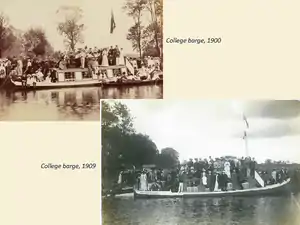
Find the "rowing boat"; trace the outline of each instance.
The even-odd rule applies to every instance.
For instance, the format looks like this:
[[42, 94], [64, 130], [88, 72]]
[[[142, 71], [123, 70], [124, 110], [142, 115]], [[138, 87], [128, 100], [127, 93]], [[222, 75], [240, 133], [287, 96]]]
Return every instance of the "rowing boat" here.
[[146, 191], [134, 190], [134, 194], [135, 198], [180, 198], [203, 197], [241, 197], [258, 196], [281, 195], [290, 193], [289, 185], [290, 183], [290, 178], [285, 181], [281, 183], [277, 184], [269, 185], [265, 187], [257, 188], [253, 188], [241, 190], [227, 191], [205, 192], [188, 192], [176, 193], [169, 191]]

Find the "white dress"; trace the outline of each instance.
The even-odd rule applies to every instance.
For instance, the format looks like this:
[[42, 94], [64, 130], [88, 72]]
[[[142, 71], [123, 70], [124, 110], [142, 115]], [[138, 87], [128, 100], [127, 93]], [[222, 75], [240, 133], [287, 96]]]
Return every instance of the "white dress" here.
[[206, 187], [207, 183], [207, 177], [205, 175], [202, 177], [202, 181], [203, 185], [205, 185]]
[[121, 49], [120, 52], [118, 63], [120, 65], [125, 65], [123, 52]]
[[214, 191], [218, 191], [219, 190], [218, 179], [218, 175], [216, 175], [216, 180], [215, 184]]
[[0, 67], [0, 78], [4, 78], [6, 75], [6, 70], [4, 66], [2, 64]]
[[229, 179], [230, 177], [231, 179], [230, 168], [230, 163], [229, 162], [225, 162], [224, 164], [224, 168], [225, 172]]
[[122, 182], [122, 173], [120, 173], [118, 179], [118, 184], [121, 184]]
[[107, 52], [105, 49], [102, 53], [102, 62], [101, 66], [109, 66], [108, 61]]
[[140, 181], [140, 190], [145, 191], [147, 190], [147, 179], [146, 174], [141, 174]]

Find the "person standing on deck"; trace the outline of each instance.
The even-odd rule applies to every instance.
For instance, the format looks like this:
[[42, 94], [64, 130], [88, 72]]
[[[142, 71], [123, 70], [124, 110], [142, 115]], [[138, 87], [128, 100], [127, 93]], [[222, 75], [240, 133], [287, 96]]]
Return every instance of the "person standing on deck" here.
[[115, 53], [116, 61], [116, 65], [121, 65], [119, 64], [120, 62], [120, 51], [118, 45], [116, 45], [115, 48]]
[[206, 176], [206, 174], [204, 171], [202, 174], [202, 183], [205, 189], [208, 188], [208, 181], [207, 183], [208, 180]]
[[119, 53], [119, 57], [118, 62], [119, 60], [119, 65], [125, 65], [124, 56], [123, 52], [123, 48], [120, 48]]
[[109, 66], [107, 53], [107, 49], [104, 49], [102, 52], [102, 61], [101, 66]]
[[230, 168], [230, 164], [227, 160], [224, 164], [224, 169], [225, 173], [229, 179], [230, 177], [231, 179]]
[[211, 192], [213, 190], [212, 187], [212, 173], [209, 169], [207, 177], [207, 186]]
[[85, 65], [86, 53], [84, 49], [82, 49], [80, 53], [80, 65], [81, 63], [80, 68], [84, 69], [82, 68], [85, 68]]
[[277, 173], [275, 169], [274, 168], [271, 174], [272, 178], [272, 184], [275, 184], [277, 181]]
[[118, 180], [118, 184], [121, 185], [122, 183], [122, 176], [123, 172], [122, 170], [119, 174]]
[[240, 187], [237, 174], [236, 170], [233, 170], [231, 177], [232, 183], [232, 189], [235, 190], [239, 190], [240, 188]]
[[250, 174], [253, 179], [255, 176], [255, 172], [256, 162], [254, 158], [252, 158], [252, 160], [250, 162]]
[[111, 66], [113, 65], [114, 51], [113, 47], [111, 46], [108, 52], [108, 65]]
[[147, 182], [147, 175], [145, 171], [146, 170], [143, 170], [141, 175], [140, 178], [140, 189], [141, 191], [145, 191], [148, 189], [147, 185], [148, 187]]
[[2, 79], [6, 77], [6, 69], [3, 63], [1, 63], [0, 66], [0, 79]]
[[219, 191], [219, 181], [218, 183], [219, 178], [219, 174], [217, 173], [216, 172], [215, 181], [214, 191]]
[[184, 187], [183, 189], [184, 185], [183, 187], [184, 177], [184, 173], [186, 172], [182, 171], [179, 175], [179, 182], [178, 193], [184, 192], [183, 191]]

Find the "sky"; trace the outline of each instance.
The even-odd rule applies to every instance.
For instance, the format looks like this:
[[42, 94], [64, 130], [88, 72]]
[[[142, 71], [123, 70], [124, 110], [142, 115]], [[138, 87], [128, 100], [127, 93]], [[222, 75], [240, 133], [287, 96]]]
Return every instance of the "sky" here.
[[[266, 159], [279, 160], [286, 160], [300, 163], [300, 101], [239, 101], [221, 101], [213, 100], [209, 101], [201, 100], [179, 100], [175, 101], [169, 100], [119, 100], [128, 106], [134, 118], [134, 126], [138, 132], [149, 135], [156, 144], [159, 150], [166, 147], [172, 147], [180, 153], [180, 161], [191, 158], [202, 158], [210, 156], [217, 157], [228, 155], [239, 156], [245, 156], [245, 143], [242, 138], [246, 128], [248, 134], [248, 150], [251, 157], [255, 157], [257, 161], [262, 162]], [[248, 130], [243, 119], [243, 114], [246, 116], [249, 126]]]
[[[0, 0], [1, 10], [5, 15], [9, 17], [10, 23], [14, 27], [23, 31], [36, 26], [44, 28], [46, 32], [49, 41], [56, 50], [64, 49], [63, 37], [59, 35], [56, 28], [58, 23], [62, 18], [62, 14], [56, 14], [57, 10], [62, 6], [79, 6], [83, 11], [83, 17], [82, 22], [87, 26], [84, 32], [85, 44], [80, 46], [86, 45], [91, 47], [98, 46], [98, 48], [118, 45], [124, 49], [124, 53], [134, 53], [131, 46], [131, 42], [126, 39], [127, 31], [133, 24], [133, 19], [127, 16], [122, 7], [124, 4], [125, 0], [45, 0]], [[110, 27], [111, 11], [113, 11], [116, 25], [116, 28], [113, 34], [110, 34]], [[150, 18], [146, 13], [143, 19], [143, 23], [147, 24]]]

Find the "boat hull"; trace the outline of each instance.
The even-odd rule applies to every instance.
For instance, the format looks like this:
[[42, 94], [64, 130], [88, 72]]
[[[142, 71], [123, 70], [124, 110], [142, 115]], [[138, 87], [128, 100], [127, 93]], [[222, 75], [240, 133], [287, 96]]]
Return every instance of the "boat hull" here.
[[162, 84], [163, 80], [161, 79], [159, 80], [153, 80], [137, 81], [115, 82], [109, 82], [105, 83], [100, 81], [94, 81], [96, 80], [81, 82], [70, 82], [50, 83], [38, 84], [35, 86], [31, 86], [23, 87], [21, 83], [22, 82], [17, 82], [11, 81], [11, 83], [6, 86], [6, 88], [15, 90], [20, 91], [18, 90], [25, 91], [39, 90], [54, 89], [66, 88], [87, 87], [104, 87], [102, 88], [116, 87], [120, 88], [125, 87], [144, 86], [151, 85], [155, 85]]
[[230, 191], [208, 192], [190, 192], [176, 193], [165, 191], [142, 191], [134, 190], [134, 194], [135, 198], [196, 198], [201, 197], [205, 198], [210, 197], [244, 197], [263, 196], [267, 196], [276, 195], [274, 196], [289, 194], [290, 192], [289, 183], [290, 185], [290, 179], [287, 179], [289, 180], [282, 182], [284, 183], [272, 185], [260, 188], [256, 188], [243, 190]]

